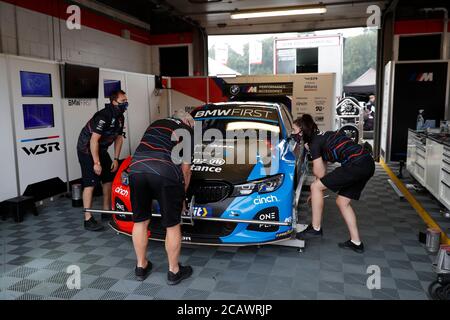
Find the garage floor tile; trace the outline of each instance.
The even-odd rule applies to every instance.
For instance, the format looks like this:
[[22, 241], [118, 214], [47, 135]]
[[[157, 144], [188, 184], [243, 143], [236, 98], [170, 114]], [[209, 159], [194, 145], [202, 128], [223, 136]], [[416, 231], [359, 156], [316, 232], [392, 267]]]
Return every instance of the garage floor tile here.
[[[137, 282], [134, 275], [135, 257], [131, 239], [107, 228], [101, 233], [88, 232], [83, 229], [80, 208], [72, 208], [70, 199], [60, 198], [39, 208], [39, 216], [27, 215], [23, 223], [17, 224], [10, 219], [0, 222], [0, 299], [98, 299], [113, 300], [136, 299], [214, 299], [225, 300], [248, 299], [299, 299], [303, 300], [330, 299], [428, 299], [427, 287], [436, 277], [431, 268], [433, 258], [417, 240], [418, 233], [425, 230], [426, 226], [408, 202], [400, 200], [387, 182], [388, 176], [378, 165], [376, 175], [371, 179], [363, 193], [361, 201], [354, 203], [362, 237], [366, 247], [365, 254], [357, 254], [337, 247], [337, 243], [348, 239], [348, 233], [335, 204], [335, 197], [331, 192], [325, 203], [323, 239], [308, 240], [304, 253], [298, 253], [296, 249], [277, 246], [247, 247], [202, 247], [190, 245], [183, 245], [181, 262], [194, 266], [193, 277], [175, 287], [166, 285], [167, 261], [163, 242], [151, 242], [149, 246], [149, 257], [154, 265], [153, 273], [143, 282]], [[71, 265], [79, 266], [81, 271], [81, 290], [68, 290], [66, 283], [69, 275], [66, 268]], [[369, 290], [366, 286], [369, 266], [378, 266], [381, 271], [381, 289]], [[299, 210], [299, 223], [309, 223], [311, 214], [309, 206], [303, 204]], [[424, 199], [425, 205], [434, 206], [432, 199]], [[101, 206], [100, 199], [96, 198], [95, 206]], [[307, 197], [306, 191], [302, 199]]]

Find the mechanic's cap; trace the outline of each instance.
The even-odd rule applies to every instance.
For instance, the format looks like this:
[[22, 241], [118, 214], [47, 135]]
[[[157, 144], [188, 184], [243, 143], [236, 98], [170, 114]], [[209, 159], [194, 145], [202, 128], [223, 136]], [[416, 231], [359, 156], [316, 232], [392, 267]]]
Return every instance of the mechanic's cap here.
[[182, 121], [186, 124], [190, 126], [190, 127], [194, 127], [195, 122], [192, 116], [187, 112], [183, 109], [179, 109], [175, 111], [172, 116], [173, 118], [178, 119]]

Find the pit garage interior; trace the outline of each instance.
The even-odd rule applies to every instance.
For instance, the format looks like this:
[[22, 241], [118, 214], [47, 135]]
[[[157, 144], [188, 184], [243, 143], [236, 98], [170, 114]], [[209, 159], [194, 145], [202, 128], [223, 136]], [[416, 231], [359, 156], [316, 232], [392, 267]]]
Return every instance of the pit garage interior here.
[[[393, 0], [373, 1], [363, 0], [285, 1], [263, 0], [228, 1], [216, 0], [75, 0], [0, 0], [0, 145], [2, 150], [0, 200], [0, 300], [142, 300], [165, 299], [188, 300], [368, 300], [414, 300], [449, 299], [448, 295], [428, 289], [439, 278], [442, 286], [449, 284], [450, 262], [450, 134], [445, 120], [449, 120], [450, 44], [447, 1]], [[294, 119], [306, 110], [321, 119], [323, 129], [334, 130], [337, 118], [349, 118], [348, 108], [359, 109], [351, 100], [336, 99], [336, 73], [221, 77], [208, 75], [208, 36], [318, 31], [369, 26], [377, 32], [376, 89], [377, 102], [372, 147], [376, 170], [359, 200], [353, 203], [365, 250], [362, 254], [339, 248], [336, 243], [347, 240], [348, 233], [335, 202], [336, 194], [326, 191], [322, 238], [293, 244], [213, 245], [193, 244], [187, 236], [182, 246], [180, 261], [193, 267], [194, 275], [177, 286], [168, 286], [165, 281], [168, 265], [163, 241], [149, 241], [149, 258], [154, 265], [152, 273], [143, 283], [135, 280], [136, 258], [131, 238], [101, 222], [106, 228], [99, 233], [83, 229], [83, 209], [74, 205], [73, 187], [80, 183], [81, 173], [76, 150], [79, 132], [92, 115], [106, 105], [112, 88], [120, 88], [127, 93], [130, 106], [125, 116], [126, 137], [120, 157], [123, 161], [135, 151], [146, 128], [153, 121], [170, 116], [174, 109], [228, 101], [231, 93], [235, 101], [241, 99], [276, 102], [278, 98], [246, 95], [242, 90], [256, 84], [290, 83], [282, 97], [292, 96], [289, 112]], [[239, 19], [231, 19], [233, 14], [311, 8], [326, 9], [319, 14]], [[302, 173], [305, 177], [296, 215], [298, 225], [309, 224], [311, 217], [308, 183], [312, 182], [310, 170]], [[316, 105], [300, 102], [312, 77], [318, 86], [328, 88], [320, 93], [329, 113], [317, 115]], [[98, 91], [69, 97], [70, 84], [90, 77], [89, 72], [96, 74]], [[67, 286], [69, 267], [74, 265], [81, 269], [81, 287], [73, 289]], [[372, 288], [367, 282], [374, 270], [380, 273], [380, 287]], [[30, 116], [41, 105], [41, 118], [37, 120]], [[101, 208], [101, 197], [96, 196], [92, 207]], [[36, 90], [27, 81], [45, 83]]]

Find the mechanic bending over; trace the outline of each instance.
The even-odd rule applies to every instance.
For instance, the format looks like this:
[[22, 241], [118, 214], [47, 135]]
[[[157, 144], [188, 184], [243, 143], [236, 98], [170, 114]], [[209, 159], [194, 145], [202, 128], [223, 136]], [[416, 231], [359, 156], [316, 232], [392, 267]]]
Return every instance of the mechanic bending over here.
[[[94, 114], [94, 115], [83, 128], [79, 136], [77, 147], [77, 153], [81, 167], [83, 191], [83, 205], [86, 209], [91, 208], [94, 188], [100, 181], [102, 182], [103, 196], [103, 210], [111, 210], [111, 188], [114, 177], [119, 165], [119, 159], [123, 142], [124, 114], [128, 107], [128, 100], [125, 92], [121, 90], [112, 92], [110, 99], [110, 103], [103, 109]], [[100, 231], [104, 227], [96, 221], [90, 212], [86, 212], [84, 224], [85, 229], [91, 231]], [[112, 161], [107, 151], [114, 141], [114, 161]], [[102, 215], [102, 217], [109, 217], [109, 215]]]
[[[152, 263], [147, 260], [148, 234], [148, 228], [150, 220], [152, 207], [152, 200], [157, 200], [160, 208], [162, 226], [166, 228], [165, 246], [168, 258], [169, 266], [167, 281], [168, 285], [175, 285], [190, 277], [193, 271], [191, 267], [179, 264], [182, 237], [181, 230], [181, 215], [185, 208], [185, 198], [191, 175], [191, 165], [194, 148], [193, 129], [194, 121], [191, 115], [183, 110], [177, 110], [172, 117], [155, 121], [147, 129], [133, 157], [129, 169], [130, 198], [133, 211], [134, 226], [132, 234], [133, 242], [137, 258], [137, 265], [135, 269], [136, 278], [140, 281], [145, 280], [152, 268]], [[172, 158], [172, 150], [181, 142], [183, 158], [177, 157]]]
[[[351, 200], [359, 200], [362, 191], [367, 183], [374, 174], [375, 170], [375, 163], [370, 153], [361, 146], [339, 131], [320, 132], [311, 115], [305, 114], [294, 121], [294, 135], [302, 138], [312, 158], [313, 170], [316, 179], [311, 185], [312, 222], [304, 231], [297, 234], [297, 239], [305, 239], [322, 236], [322, 219], [324, 204], [324, 192], [327, 188], [338, 194], [336, 203], [347, 225], [351, 239], [338, 245], [342, 248], [351, 249], [359, 253], [364, 252], [364, 247], [359, 235], [355, 213], [351, 205]], [[327, 174], [327, 162], [339, 162], [342, 166]]]

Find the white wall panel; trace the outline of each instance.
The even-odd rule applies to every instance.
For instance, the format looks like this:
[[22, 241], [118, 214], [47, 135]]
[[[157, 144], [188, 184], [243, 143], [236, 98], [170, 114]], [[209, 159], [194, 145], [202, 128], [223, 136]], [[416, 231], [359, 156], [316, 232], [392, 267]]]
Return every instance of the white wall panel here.
[[65, 134], [67, 161], [69, 181], [72, 181], [81, 178], [81, 169], [78, 160], [77, 151], [76, 149], [79, 135], [82, 129], [94, 114], [97, 110], [97, 99], [62, 99], [62, 106], [64, 114]]
[[128, 111], [128, 121], [129, 127], [128, 134], [128, 138], [131, 150], [131, 154], [133, 154], [150, 122], [150, 102], [148, 80], [149, 76], [141, 74], [126, 74], [127, 94], [130, 105]]
[[14, 155], [14, 149], [12, 119], [9, 95], [9, 86], [7, 76], [7, 68], [5, 56], [0, 55], [0, 96], [2, 97], [0, 100], [0, 149], [2, 153], [1, 158], [0, 175], [3, 181], [0, 190], [0, 202], [18, 195], [17, 190], [16, 162]]
[[[16, 132], [17, 146], [16, 151], [18, 162], [18, 166], [20, 185], [20, 193], [22, 194], [28, 185], [57, 177], [63, 181], [67, 181], [62, 116], [60, 83], [59, 65], [55, 63], [9, 56], [8, 58], [10, 69], [10, 82], [12, 90], [14, 119], [14, 124]], [[20, 71], [25, 71], [41, 73], [46, 73], [51, 75], [52, 93], [52, 97], [23, 97], [21, 92]], [[24, 104], [53, 104], [54, 127], [49, 128], [25, 129], [23, 109]], [[37, 153], [33, 154], [27, 154], [25, 149], [36, 148]], [[58, 145], [47, 145], [54, 143]], [[40, 145], [45, 147], [37, 147]]]

